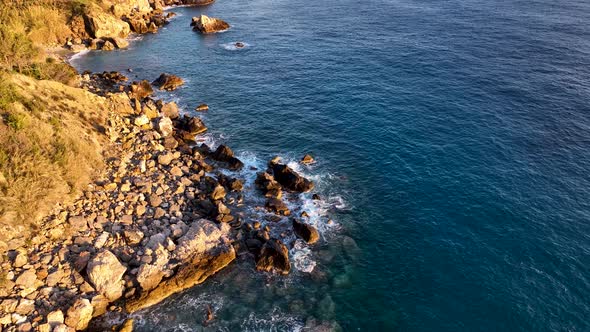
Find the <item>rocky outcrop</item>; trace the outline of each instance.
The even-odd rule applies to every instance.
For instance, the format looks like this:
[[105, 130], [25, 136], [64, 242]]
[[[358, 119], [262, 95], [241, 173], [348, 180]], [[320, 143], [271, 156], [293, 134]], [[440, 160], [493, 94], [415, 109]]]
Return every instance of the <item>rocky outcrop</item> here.
[[156, 86], [161, 90], [171, 91], [176, 89], [184, 84], [184, 80], [181, 78], [172, 74], [162, 73], [156, 80], [151, 83]]
[[174, 263], [168, 267], [177, 269], [176, 274], [169, 279], [160, 282], [158, 286], [151, 291], [145, 293], [139, 298], [128, 302], [126, 306], [127, 311], [131, 313], [155, 304], [173, 294], [198, 284], [230, 263], [235, 259], [236, 253], [228, 238], [229, 226], [222, 224], [218, 226], [210, 220], [200, 219], [192, 224], [186, 234], [179, 239], [176, 248], [172, 254]]
[[192, 18], [191, 26], [193, 26], [193, 30], [198, 31], [205, 34], [218, 32], [226, 30], [230, 28], [230, 25], [226, 22], [220, 19], [216, 18], [212, 18], [205, 15], [200, 15], [202, 16]]
[[88, 275], [89, 281], [93, 284], [97, 291], [103, 295], [112, 302], [118, 299], [122, 296], [123, 290], [122, 277], [127, 268], [121, 264], [117, 257], [112, 252], [105, 250], [96, 255], [88, 264]]
[[256, 261], [256, 266], [257, 270], [271, 272], [276, 272], [282, 274], [288, 274], [290, 271], [290, 262], [288, 252], [288, 248], [280, 240], [274, 239], [269, 239], [262, 247]]

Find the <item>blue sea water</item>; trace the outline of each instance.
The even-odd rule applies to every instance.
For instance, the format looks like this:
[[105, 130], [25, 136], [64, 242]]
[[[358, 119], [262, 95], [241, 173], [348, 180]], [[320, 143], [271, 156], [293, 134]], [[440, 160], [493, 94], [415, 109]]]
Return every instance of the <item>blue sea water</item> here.
[[[267, 276], [256, 272], [246, 258], [197, 287], [143, 313], [138, 319], [139, 331], [260, 330], [286, 331], [300, 330], [312, 320], [336, 323], [345, 331], [590, 331], [590, 1], [512, 0], [384, 0], [350, 1], [221, 0], [206, 8], [173, 8], [180, 15], [156, 35], [147, 35], [132, 44], [130, 50], [91, 53], [71, 61], [79, 70], [132, 70], [130, 78], [154, 80], [161, 72], [175, 73], [188, 81], [182, 89], [161, 96], [175, 100], [188, 112], [204, 101], [211, 107], [203, 117], [210, 128], [209, 142], [229, 144], [248, 164], [262, 164], [277, 153], [292, 161], [310, 152], [319, 162], [303, 172], [315, 179], [327, 205], [318, 211], [318, 222], [334, 219], [336, 227], [322, 227], [323, 244], [306, 253], [304, 260], [317, 262], [315, 275], [295, 270], [290, 277]], [[222, 18], [233, 26], [226, 32], [204, 36], [190, 31], [190, 18], [201, 13]], [[205, 329], [201, 324], [206, 304], [215, 309], [217, 320]], [[230, 47], [237, 40], [248, 44], [243, 50]]]

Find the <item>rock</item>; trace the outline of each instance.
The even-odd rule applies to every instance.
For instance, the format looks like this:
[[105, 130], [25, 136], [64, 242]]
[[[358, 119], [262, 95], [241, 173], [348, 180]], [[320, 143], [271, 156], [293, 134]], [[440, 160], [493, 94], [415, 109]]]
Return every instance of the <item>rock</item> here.
[[212, 200], [221, 200], [225, 198], [226, 194], [225, 188], [223, 186], [219, 185], [217, 185], [214, 189], [210, 196]]
[[87, 271], [89, 280], [94, 286], [97, 291], [107, 297], [110, 301], [114, 301], [120, 298], [123, 292], [122, 277], [126, 270], [126, 267], [122, 265], [114, 254], [108, 250], [104, 250], [96, 255], [88, 264]]
[[174, 130], [173, 124], [171, 119], [165, 116], [163, 116], [158, 120], [157, 124], [157, 128], [158, 132], [163, 136], [161, 137], [166, 137], [171, 136]]
[[229, 29], [230, 25], [224, 21], [220, 19], [216, 18], [211, 18], [205, 15], [201, 15], [200, 17], [193, 17], [192, 21], [191, 26], [194, 26], [193, 30], [198, 31], [205, 34], [209, 33], [213, 33]]
[[13, 266], [17, 268], [18, 268], [22, 267], [28, 263], [28, 259], [26, 253], [22, 252], [18, 252], [15, 258], [14, 257]]
[[236, 257], [236, 253], [227, 236], [230, 230], [229, 224], [222, 224], [218, 226], [213, 222], [205, 219], [201, 219], [193, 222], [186, 234], [179, 239], [176, 248], [172, 254], [171, 260], [177, 262], [177, 273], [170, 278], [163, 281], [154, 289], [147, 294], [143, 294], [139, 299], [128, 301], [126, 307], [127, 312], [131, 313], [157, 303], [171, 295], [200, 283], [210, 276], [229, 264]]
[[269, 197], [265, 205], [265, 208], [269, 211], [278, 214], [287, 216], [290, 215], [290, 211], [286, 204], [280, 199], [272, 197]]
[[290, 270], [290, 264], [287, 247], [279, 240], [275, 239], [269, 239], [263, 246], [256, 260], [256, 266], [257, 270], [270, 272], [273, 271], [283, 274], [288, 274]]
[[292, 220], [292, 221], [295, 234], [305, 241], [309, 244], [313, 244], [319, 240], [319, 233], [316, 228], [308, 224], [306, 224], [295, 219]]
[[134, 82], [130, 85], [130, 89], [131, 95], [135, 98], [139, 100], [143, 99], [149, 96], [154, 92], [152, 87], [148, 81], [147, 80], [143, 80], [138, 82]]
[[161, 90], [165, 90], [170, 91], [177, 89], [180, 86], [184, 84], [184, 80], [181, 78], [172, 74], [162, 73], [156, 80], [151, 83], [156, 86]]
[[81, 52], [87, 49], [85, 45], [83, 44], [71, 44], [73, 45], [69, 45], [68, 49], [69, 48], [72, 52], [77, 53]]
[[129, 24], [113, 16], [98, 10], [91, 10], [90, 13], [84, 14], [84, 19], [86, 30], [92, 38], [113, 37], [117, 37], [124, 38], [128, 36], [131, 31]]
[[241, 48], [245, 47], [245, 44], [241, 42], [237, 42], [234, 44], [236, 48]]
[[137, 280], [144, 292], [145, 291], [149, 291], [157, 287], [164, 275], [165, 271], [165, 267], [169, 260], [169, 252], [160, 245], [159, 245], [154, 252], [155, 257], [154, 261], [148, 264], [144, 262], [140, 267], [137, 274]]
[[64, 315], [62, 311], [60, 310], [56, 310], [49, 313], [46, 318], [48, 324], [52, 327], [54, 327], [60, 324], [64, 324]]
[[73, 216], [68, 219], [69, 224], [73, 227], [72, 228], [78, 231], [83, 231], [87, 229], [88, 225], [86, 219], [82, 216]]
[[311, 155], [307, 154], [301, 159], [301, 163], [307, 165], [311, 164], [315, 162], [314, 158]]
[[164, 154], [160, 154], [158, 157], [158, 164], [162, 165], [167, 166], [174, 160], [174, 155], [171, 153], [166, 153]]
[[235, 157], [233, 152], [230, 148], [225, 145], [220, 145], [216, 150], [211, 156], [214, 160], [218, 161], [223, 162], [228, 169], [233, 170], [238, 170], [242, 168], [244, 164], [240, 160]]
[[191, 117], [188, 121], [186, 127], [189, 132], [196, 135], [205, 132], [207, 129], [203, 122], [200, 118], [195, 117]]
[[113, 37], [109, 37], [107, 38], [103, 38], [104, 42], [103, 47], [103, 50], [105, 46], [104, 45], [105, 44], [108, 42], [112, 44], [115, 48], [122, 49], [126, 48], [129, 46], [129, 42], [125, 39], [123, 38]]
[[275, 180], [273, 176], [265, 172], [259, 172], [255, 181], [256, 186], [261, 190], [266, 197], [271, 197], [280, 199], [282, 196], [282, 190], [280, 184]]
[[120, 329], [117, 331], [122, 332], [133, 332], [134, 328], [134, 320], [133, 318], [129, 318], [125, 320]]
[[133, 246], [138, 245], [142, 241], [144, 237], [144, 233], [140, 231], [136, 230], [136, 231], [129, 230], [125, 230], [123, 233], [126, 241], [128, 245]]
[[16, 313], [22, 315], [27, 315], [31, 313], [35, 308], [35, 302], [34, 300], [26, 299], [21, 299], [18, 305], [15, 310]]
[[294, 171], [286, 165], [281, 164], [277, 163], [272, 163], [271, 166], [273, 172], [274, 178], [278, 182], [285, 188], [288, 190], [296, 192], [308, 192], [314, 188], [314, 184], [309, 180], [301, 176]]
[[28, 269], [30, 270], [26, 270], [22, 273], [19, 276], [15, 281], [16, 285], [22, 286], [24, 289], [34, 288], [37, 281], [37, 278], [36, 273], [34, 269]]
[[66, 325], [75, 329], [76, 330], [85, 330], [88, 326], [88, 324], [92, 318], [93, 311], [93, 307], [88, 299], [79, 299], [68, 309], [65, 321]]
[[153, 194], [149, 196], [149, 202], [152, 207], [157, 207], [161, 205], [162, 203], [162, 198], [160, 197], [156, 194]]
[[116, 47], [115, 46], [111, 41], [108, 40], [104, 42], [102, 47], [101, 50], [107, 51], [111, 51], [115, 50]]
[[161, 112], [163, 116], [169, 117], [171, 119], [177, 119], [179, 116], [179, 110], [177, 104], [174, 102], [164, 103], [163, 105], [160, 112]]
[[206, 104], [201, 104], [195, 108], [195, 111], [201, 112], [208, 111], [209, 109], [208, 105]]
[[75, 329], [68, 326], [64, 324], [60, 324], [60, 325], [55, 326], [52, 332], [71, 332], [75, 331]]
[[150, 123], [150, 119], [144, 114], [141, 114], [143, 115], [137, 116], [134, 120], [134, 124], [137, 126], [142, 126], [146, 125]]
[[93, 317], [97, 317], [106, 313], [108, 305], [109, 305], [109, 301], [105, 296], [101, 295], [97, 295], [92, 298], [91, 303], [93, 307]]

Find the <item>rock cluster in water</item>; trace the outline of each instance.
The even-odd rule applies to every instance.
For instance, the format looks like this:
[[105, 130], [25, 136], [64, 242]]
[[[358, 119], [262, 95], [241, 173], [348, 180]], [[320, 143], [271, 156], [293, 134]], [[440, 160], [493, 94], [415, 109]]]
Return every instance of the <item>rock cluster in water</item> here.
[[[196, 146], [195, 136], [208, 130], [200, 118], [180, 114], [177, 105], [152, 98], [153, 88], [148, 81], [127, 83], [127, 77], [114, 71], [100, 74], [83, 74], [83, 84], [87, 90], [107, 97], [117, 111], [110, 114], [105, 133], [112, 144], [107, 156], [108, 167], [98, 181], [87, 189], [82, 196], [71, 205], [58, 207], [44, 222], [29, 246], [10, 251], [8, 260], [1, 264], [3, 282], [0, 286], [0, 324], [11, 331], [60, 331], [83, 330], [98, 321], [92, 319], [107, 313], [125, 315], [159, 302], [170, 295], [201, 282], [233, 261], [237, 251], [251, 252], [257, 270], [288, 274], [291, 267], [287, 245], [281, 239], [272, 237], [269, 226], [262, 227], [259, 221], [249, 219], [242, 213], [244, 180], [221, 173], [221, 169], [237, 171], [245, 167], [228, 146], [220, 145], [215, 151], [204, 145]], [[279, 217], [291, 215], [283, 199], [283, 192], [305, 192], [314, 189], [312, 183], [276, 158], [269, 162], [267, 171], [257, 173], [256, 186], [267, 199], [266, 209]], [[301, 218], [292, 220], [293, 232], [307, 242], [314, 243], [319, 239], [318, 231]], [[127, 321], [124, 326], [129, 329], [133, 322]]]
[[230, 28], [230, 25], [226, 22], [218, 18], [213, 18], [205, 15], [201, 15], [198, 17], [193, 17], [192, 19], [191, 26], [193, 26], [193, 30], [198, 31], [205, 34], [218, 32], [226, 30]]

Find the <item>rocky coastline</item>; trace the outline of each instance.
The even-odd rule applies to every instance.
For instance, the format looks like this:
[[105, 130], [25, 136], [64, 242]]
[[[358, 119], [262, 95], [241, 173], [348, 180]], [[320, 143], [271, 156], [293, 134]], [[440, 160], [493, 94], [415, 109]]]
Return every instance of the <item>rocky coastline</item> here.
[[[200, 117], [180, 113], [178, 105], [151, 97], [155, 88], [171, 91], [183, 84], [180, 77], [164, 73], [152, 83], [148, 81], [130, 82], [121, 72], [82, 73], [80, 86], [110, 105], [106, 123], [101, 129], [107, 141], [104, 156], [107, 166], [102, 175], [71, 204], [57, 206], [42, 222], [32, 238], [25, 245], [10, 249], [1, 265], [3, 273], [0, 288], [0, 324], [4, 331], [47, 331], [104, 330], [133, 331], [133, 312], [158, 303], [169, 296], [200, 283], [228, 265], [240, 254], [251, 255], [253, 268], [266, 273], [289, 274], [291, 267], [288, 250], [292, 244], [283, 241], [293, 234], [311, 245], [319, 240], [319, 232], [305, 222], [307, 215], [293, 215], [285, 201], [283, 193], [312, 192], [314, 185], [276, 157], [269, 161], [267, 170], [258, 170], [255, 183], [258, 194], [266, 200], [264, 206], [254, 208], [268, 211], [268, 220], [254, 220], [244, 212], [244, 180], [237, 175], [244, 166], [229, 147], [222, 145], [213, 151], [205, 144], [198, 145], [195, 138], [208, 130]], [[129, 29], [99, 16], [84, 18], [84, 29], [90, 38], [71, 40], [67, 46], [74, 51], [75, 45], [106, 50], [125, 47], [127, 33], [151, 33], [167, 22], [168, 15], [164, 16], [162, 8], [169, 5], [204, 5], [202, 1], [146, 1], [128, 11], [126, 7], [112, 7]], [[302, 161], [304, 165], [314, 160], [307, 154]], [[271, 232], [273, 225], [280, 225], [281, 233]], [[207, 110], [206, 105], [197, 105], [198, 110]]]

